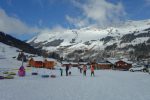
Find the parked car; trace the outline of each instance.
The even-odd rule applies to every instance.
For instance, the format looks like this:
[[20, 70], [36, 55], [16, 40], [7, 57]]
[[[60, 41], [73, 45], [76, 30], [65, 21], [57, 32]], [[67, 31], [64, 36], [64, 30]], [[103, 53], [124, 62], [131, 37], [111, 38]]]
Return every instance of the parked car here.
[[138, 71], [141, 71], [146, 72], [146, 69], [144, 65], [135, 65], [128, 70], [132, 72]]

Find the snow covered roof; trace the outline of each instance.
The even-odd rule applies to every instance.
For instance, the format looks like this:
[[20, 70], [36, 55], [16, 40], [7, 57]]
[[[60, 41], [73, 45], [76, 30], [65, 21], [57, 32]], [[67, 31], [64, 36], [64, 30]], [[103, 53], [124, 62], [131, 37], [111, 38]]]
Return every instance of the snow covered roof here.
[[121, 61], [123, 61], [129, 64], [132, 64], [134, 62], [129, 61], [126, 59], [121, 59]]
[[62, 64], [88, 64], [88, 62], [78, 62], [80, 63], [76, 62], [67, 62], [63, 61]]
[[119, 62], [119, 60], [112, 58], [106, 60], [112, 64], [115, 64], [118, 60]]
[[46, 59], [48, 61], [57, 61], [55, 59], [51, 58], [44, 58], [44, 61]]
[[112, 64], [108, 62], [98, 62], [100, 63], [96, 63], [99, 64]]
[[63, 61], [62, 64], [71, 64], [71, 62], [67, 62]]
[[62, 62], [62, 64], [74, 64], [74, 65], [79, 63], [77, 62]]
[[43, 61], [45, 59], [42, 57], [32, 57], [34, 61]]
[[88, 64], [88, 62], [79, 62], [79, 64]]
[[35, 60], [33, 61], [44, 61], [46, 59], [48, 61], [57, 61], [55, 59], [49, 58], [37, 57], [31, 57]]
[[78, 64], [78, 62], [71, 62], [71, 64]]
[[129, 64], [132, 64], [132, 62], [125, 58], [121, 59], [109, 58], [108, 57], [107, 61], [113, 64], [114, 64], [119, 61], [121, 61], [125, 62]]

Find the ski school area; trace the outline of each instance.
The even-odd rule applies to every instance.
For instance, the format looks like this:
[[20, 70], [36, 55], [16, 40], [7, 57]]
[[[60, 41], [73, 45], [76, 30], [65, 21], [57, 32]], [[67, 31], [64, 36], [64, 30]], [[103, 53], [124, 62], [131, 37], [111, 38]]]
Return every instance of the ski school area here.
[[[149, 87], [150, 80], [150, 76], [148, 73], [123, 71], [107, 69], [108, 70], [94, 70], [95, 77], [91, 76], [91, 70], [87, 66], [86, 77], [83, 73], [83, 69], [81, 74], [80, 69], [75, 67], [68, 68], [70, 69], [67, 71], [72, 73], [66, 77], [66, 67], [59, 67], [61, 66], [59, 65], [55, 65], [58, 67], [52, 70], [45, 68], [26, 67], [26, 63], [24, 63], [22, 68], [22, 64], [21, 60], [20, 62], [12, 58], [8, 58], [10, 59], [0, 59], [0, 76], [4, 76], [0, 78], [0, 100], [55, 100], [61, 100], [59, 99], [68, 100], [96, 100], [100, 99], [105, 100], [149, 100], [150, 96], [149, 94], [150, 92], [150, 85]], [[60, 68], [62, 68], [63, 73], [61, 77], [61, 72]]]
[[[82, 76], [88, 76], [87, 73], [92, 76], [94, 77], [95, 76], [94, 73], [94, 66], [91, 66], [93, 65], [87, 67], [87, 65], [85, 65], [85, 64], [79, 67], [71, 67], [71, 66], [68, 62], [68, 64], [61, 65], [63, 64], [52, 65], [50, 63], [48, 68], [48, 66], [46, 67], [38, 67], [40, 66], [36, 63], [34, 63], [35, 64], [31, 66], [30, 64], [33, 64], [33, 61], [32, 63], [26, 63], [27, 66], [24, 66], [22, 61], [22, 65], [20, 67], [16, 68], [0, 68], [0, 80], [7, 79], [13, 79], [19, 77], [27, 77], [31, 76], [29, 77], [35, 76], [43, 78], [53, 78], [65, 76], [75, 76], [73, 75], [78, 74]], [[51, 63], [53, 62], [55, 61], [51, 61]]]

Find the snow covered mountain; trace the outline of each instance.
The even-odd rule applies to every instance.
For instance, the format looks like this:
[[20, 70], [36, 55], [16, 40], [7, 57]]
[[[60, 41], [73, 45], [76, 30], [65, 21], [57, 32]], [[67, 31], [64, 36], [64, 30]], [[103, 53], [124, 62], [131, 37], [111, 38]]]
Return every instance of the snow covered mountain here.
[[36, 54], [40, 55], [41, 53], [41, 51], [40, 50], [35, 48], [31, 46], [27, 43], [18, 39], [17, 39], [14, 37], [10, 35], [0, 31], [0, 43], [3, 43], [10, 46], [15, 47], [27, 53]]
[[135, 50], [138, 44], [146, 43], [146, 45], [149, 45], [150, 41], [150, 19], [147, 20], [137, 21], [128, 21], [122, 24], [118, 25], [114, 27], [107, 27], [103, 28], [97, 27], [87, 27], [79, 29], [70, 29], [58, 31], [47, 31], [39, 33], [39, 35], [35, 37], [34, 37], [30, 40], [26, 42], [30, 43], [32, 46], [36, 47], [40, 47], [51, 52], [57, 52], [63, 56], [65, 56], [72, 57], [67, 55], [70, 55], [68, 54], [76, 53], [76, 55], [84, 56], [90, 53], [90, 51], [93, 55], [92, 51], [94, 51], [94, 55], [91, 56], [97, 55], [95, 54], [96, 50], [98, 54], [99, 51], [109, 50], [108, 51], [112, 50], [114, 51], [124, 49], [128, 51]]

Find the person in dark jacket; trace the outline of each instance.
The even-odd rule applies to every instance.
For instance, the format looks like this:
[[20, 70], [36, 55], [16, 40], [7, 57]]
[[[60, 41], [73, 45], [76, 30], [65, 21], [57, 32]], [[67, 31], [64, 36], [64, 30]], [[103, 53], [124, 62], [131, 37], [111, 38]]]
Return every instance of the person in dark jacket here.
[[81, 66], [78, 66], [78, 68], [80, 72], [81, 73], [82, 73], [82, 69]]
[[69, 65], [66, 65], [66, 76], [68, 76]]

